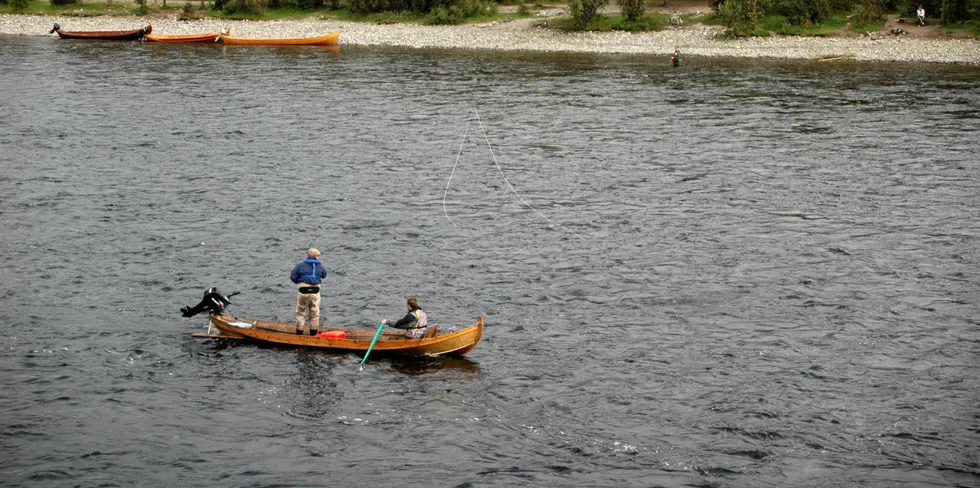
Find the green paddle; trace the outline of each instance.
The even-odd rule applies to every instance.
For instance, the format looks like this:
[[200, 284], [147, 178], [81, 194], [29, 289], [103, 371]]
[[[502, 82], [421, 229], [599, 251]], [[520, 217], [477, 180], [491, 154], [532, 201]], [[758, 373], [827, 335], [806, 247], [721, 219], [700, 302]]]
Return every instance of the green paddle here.
[[383, 321], [379, 326], [375, 335], [360, 364], [358, 371], [362, 371], [369, 354], [373, 348], [381, 333], [384, 326]]

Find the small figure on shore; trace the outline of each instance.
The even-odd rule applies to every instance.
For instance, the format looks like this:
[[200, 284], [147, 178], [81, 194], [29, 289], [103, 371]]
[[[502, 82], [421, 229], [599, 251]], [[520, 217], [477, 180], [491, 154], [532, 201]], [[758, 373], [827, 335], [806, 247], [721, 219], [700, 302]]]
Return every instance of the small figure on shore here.
[[296, 333], [302, 335], [309, 314], [309, 335], [315, 336], [318, 330], [320, 313], [319, 312], [321, 298], [320, 287], [322, 280], [326, 275], [326, 271], [319, 259], [321, 252], [315, 248], [310, 248], [307, 252], [307, 259], [297, 264], [291, 272], [290, 278], [297, 286], [296, 317]]
[[384, 319], [380, 323], [399, 329], [406, 329], [405, 336], [412, 338], [420, 338], [424, 336], [428, 325], [428, 320], [426, 315], [420, 307], [416, 297], [408, 297], [406, 304], [407, 314], [402, 318], [394, 322]]
[[924, 26], [925, 24], [925, 10], [922, 4], [920, 4], [917, 10], [917, 22], [919, 26]]
[[679, 46], [676, 46], [673, 54], [671, 58], [672, 66], [676, 68], [680, 66], [680, 51]]

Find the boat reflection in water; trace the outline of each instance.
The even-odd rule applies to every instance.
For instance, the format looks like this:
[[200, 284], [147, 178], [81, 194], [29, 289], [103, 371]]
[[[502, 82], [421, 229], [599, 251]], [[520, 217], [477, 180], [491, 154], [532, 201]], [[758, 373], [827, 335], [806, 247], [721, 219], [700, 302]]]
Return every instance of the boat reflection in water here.
[[478, 363], [465, 357], [419, 357], [414, 359], [398, 358], [390, 358], [391, 368], [400, 373], [414, 376], [428, 374], [448, 370], [471, 374], [477, 374], [481, 371]]

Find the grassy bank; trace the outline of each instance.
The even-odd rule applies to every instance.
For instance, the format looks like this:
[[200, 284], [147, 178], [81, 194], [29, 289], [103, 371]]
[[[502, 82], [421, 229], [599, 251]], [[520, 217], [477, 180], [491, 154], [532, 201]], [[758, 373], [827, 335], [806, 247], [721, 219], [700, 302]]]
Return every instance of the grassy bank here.
[[[74, 17], [117, 16], [128, 16], [185, 15], [189, 18], [200, 18], [248, 20], [328, 19], [335, 20], [378, 23], [382, 24], [399, 23], [433, 23], [430, 15], [410, 12], [387, 12], [367, 14], [359, 14], [344, 10], [321, 9], [317, 10], [282, 9], [266, 9], [259, 13], [227, 13], [221, 10], [212, 9], [213, 2], [167, 0], [148, 0], [146, 5], [142, 6], [132, 1], [86, 1], [82, 3], [67, 5], [53, 5], [49, 1], [32, 0], [26, 8], [18, 10], [9, 4], [0, 4], [0, 14], [56, 15]], [[488, 15], [476, 16], [465, 19], [466, 24], [518, 18], [527, 18], [535, 16], [533, 8], [523, 12], [514, 7]]]
[[[115, 16], [179, 16], [183, 20], [203, 19], [264, 20], [314, 19], [391, 24], [398, 23], [421, 24], [437, 24], [446, 23], [433, 14], [406, 12], [390, 12], [359, 14], [344, 10], [329, 10], [267, 9], [259, 13], [229, 13], [211, 8], [214, 3], [197, 0], [148, 0], [146, 5], [142, 6], [130, 0], [124, 1], [97, 0], [67, 5], [54, 5], [46, 0], [32, 0], [25, 9], [15, 10], [9, 2], [0, 6], [0, 13], [14, 14], [56, 15], [74, 17]], [[605, 8], [604, 13], [582, 28], [567, 13], [566, 4], [501, 4], [498, 10], [483, 15], [467, 18], [461, 23], [482, 23], [541, 17], [539, 25], [568, 31], [577, 30], [604, 32], [615, 30], [637, 32], [659, 31], [669, 25], [671, 16], [657, 1], [640, 20], [628, 23], [615, 6]], [[750, 34], [755, 37], [788, 36], [813, 37], [856, 36], [871, 32], [887, 33], [895, 26], [888, 26], [885, 18], [868, 24], [858, 25], [856, 11], [836, 15], [816, 24], [794, 25], [785, 17], [777, 15], [761, 17]], [[938, 36], [980, 38], [980, 22], [975, 21], [970, 23], [940, 26], [932, 25]], [[679, 15], [685, 26], [698, 24], [723, 25], [718, 16], [711, 12], [705, 1], [701, 14], [686, 13]], [[566, 14], [556, 15], [562, 8]]]

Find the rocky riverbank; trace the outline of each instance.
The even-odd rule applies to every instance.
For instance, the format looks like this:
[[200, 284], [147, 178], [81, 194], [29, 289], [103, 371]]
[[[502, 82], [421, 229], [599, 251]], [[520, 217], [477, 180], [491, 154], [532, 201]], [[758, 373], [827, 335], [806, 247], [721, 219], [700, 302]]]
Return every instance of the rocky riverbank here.
[[14, 15], [0, 15], [0, 35], [48, 36], [53, 23], [58, 23], [66, 30], [73, 31], [134, 29], [151, 23], [155, 34], [180, 34], [217, 31], [230, 26], [234, 35], [246, 37], [290, 37], [318, 35], [340, 29], [342, 45], [399, 46], [418, 48], [457, 48], [514, 51], [609, 53], [669, 56], [678, 45], [685, 55], [810, 59], [848, 59], [880, 61], [980, 64], [980, 39], [919, 38], [886, 34], [856, 37], [778, 37], [725, 40], [717, 38], [720, 27], [703, 25], [671, 26], [660, 32], [640, 33], [611, 32], [605, 33], [567, 33], [537, 25], [548, 15], [540, 18], [456, 26], [435, 26], [408, 24], [378, 24], [322, 20], [236, 21], [213, 19], [194, 21], [178, 21], [176, 15], [145, 17], [89, 17]]

